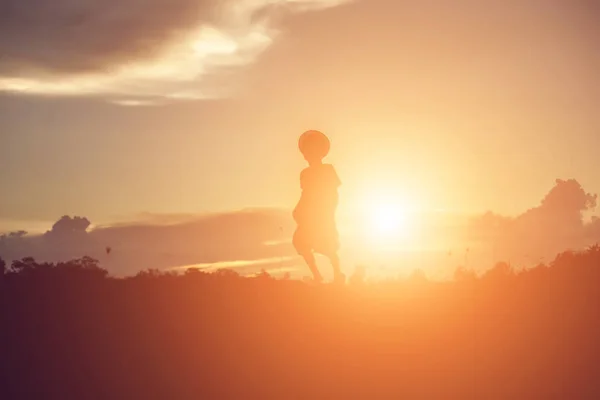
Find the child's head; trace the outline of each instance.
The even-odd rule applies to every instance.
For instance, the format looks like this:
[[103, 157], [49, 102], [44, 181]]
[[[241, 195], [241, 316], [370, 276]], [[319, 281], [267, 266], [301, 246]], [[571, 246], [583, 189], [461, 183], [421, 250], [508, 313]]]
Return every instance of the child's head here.
[[310, 130], [303, 133], [299, 140], [299, 148], [304, 157], [309, 164], [319, 163], [329, 153], [330, 147], [330, 140], [322, 132], [314, 130]]

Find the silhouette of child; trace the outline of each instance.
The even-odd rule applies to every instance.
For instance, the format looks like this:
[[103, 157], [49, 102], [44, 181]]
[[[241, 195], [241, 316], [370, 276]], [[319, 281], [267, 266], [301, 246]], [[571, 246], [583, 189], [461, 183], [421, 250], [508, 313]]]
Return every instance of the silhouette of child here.
[[344, 282], [345, 278], [340, 269], [338, 253], [339, 245], [335, 217], [338, 201], [338, 187], [342, 185], [332, 164], [323, 164], [322, 159], [329, 153], [330, 145], [329, 140], [322, 132], [312, 130], [304, 133], [299, 139], [299, 149], [310, 166], [301, 171], [300, 182], [302, 192], [301, 197], [293, 212], [293, 217], [297, 224], [297, 228], [293, 238], [293, 244], [298, 254], [302, 256], [310, 269], [316, 282], [321, 282], [323, 279], [316, 265], [314, 253], [325, 255], [331, 262], [334, 272], [334, 281], [339, 282]]

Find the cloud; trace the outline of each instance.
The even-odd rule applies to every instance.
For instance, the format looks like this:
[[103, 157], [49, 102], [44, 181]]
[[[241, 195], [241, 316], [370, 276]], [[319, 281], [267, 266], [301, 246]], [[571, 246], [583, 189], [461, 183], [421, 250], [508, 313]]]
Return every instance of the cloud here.
[[210, 87], [210, 77], [215, 74], [251, 63], [272, 43], [278, 32], [272, 18], [282, 12], [300, 12], [340, 5], [347, 0], [122, 0], [117, 1], [95, 0], [0, 0], [0, 91], [42, 95], [101, 95], [123, 105], [144, 105], [166, 100], [196, 99], [226, 95], [228, 88]]
[[[250, 268], [255, 270], [258, 268], [271, 270], [273, 267], [277, 270], [285, 269], [290, 267], [281, 267], [284, 265], [288, 265], [291, 263], [298, 263], [297, 257], [287, 256], [285, 257], [274, 257], [262, 259], [248, 260], [226, 261], [214, 263], [207, 263], [187, 265], [170, 268], [173, 271], [184, 271], [188, 269], [197, 269], [205, 271], [214, 271], [220, 269], [236, 269], [241, 270]], [[285, 272], [290, 272], [286, 270]]]
[[[200, 215], [185, 214], [177, 215], [143, 214], [138, 221], [111, 226], [100, 226], [90, 230], [88, 219], [63, 217], [46, 234], [23, 236], [16, 235], [0, 237], [0, 256], [8, 261], [30, 256], [40, 261], [63, 261], [88, 255], [101, 261], [101, 265], [111, 273], [118, 276], [133, 274], [142, 269], [154, 268], [159, 269], [196, 265], [237, 266], [249, 273], [262, 269], [277, 268], [290, 265], [286, 257], [295, 256], [290, 239], [293, 228], [290, 213], [274, 209], [250, 209], [225, 213]], [[106, 251], [107, 247], [112, 248], [109, 255]]]

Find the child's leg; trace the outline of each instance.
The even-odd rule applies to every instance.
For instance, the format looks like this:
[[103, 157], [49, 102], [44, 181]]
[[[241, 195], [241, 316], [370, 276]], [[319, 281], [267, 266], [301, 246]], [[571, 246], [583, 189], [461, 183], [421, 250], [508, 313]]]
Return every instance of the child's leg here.
[[340, 274], [341, 273], [340, 268], [340, 263], [339, 256], [336, 254], [332, 254], [328, 257], [333, 268], [334, 275], [336, 276]]
[[294, 234], [293, 239], [293, 244], [298, 254], [302, 256], [307, 265], [311, 271], [316, 282], [321, 282], [323, 279], [317, 267], [315, 258], [312, 250], [306, 239], [306, 232], [299, 227]]
[[313, 253], [311, 252], [304, 252], [302, 255], [306, 263], [311, 271], [313, 275], [314, 280], [317, 282], [321, 282], [323, 279], [317, 267], [315, 258]]
[[343, 282], [345, 281], [345, 277], [342, 273], [340, 267], [340, 262], [339, 257], [337, 253], [333, 253], [328, 257], [330, 261], [333, 268], [334, 276], [334, 281], [339, 282]]

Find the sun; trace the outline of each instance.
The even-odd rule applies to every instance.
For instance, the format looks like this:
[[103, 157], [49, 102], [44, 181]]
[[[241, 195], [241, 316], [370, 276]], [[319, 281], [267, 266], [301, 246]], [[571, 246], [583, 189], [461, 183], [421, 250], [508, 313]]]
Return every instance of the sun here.
[[391, 204], [379, 204], [373, 206], [369, 213], [370, 213], [370, 224], [374, 235], [380, 238], [392, 237], [400, 235], [406, 227], [406, 213], [400, 206]]
[[365, 203], [365, 207], [364, 214], [366, 218], [365, 224], [367, 237], [370, 241], [379, 246], [389, 246], [398, 245], [410, 236], [412, 231], [412, 208], [407, 204], [396, 197], [388, 196], [378, 196]]

